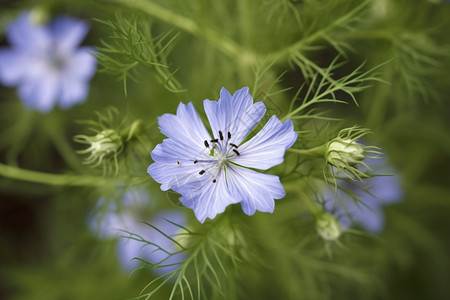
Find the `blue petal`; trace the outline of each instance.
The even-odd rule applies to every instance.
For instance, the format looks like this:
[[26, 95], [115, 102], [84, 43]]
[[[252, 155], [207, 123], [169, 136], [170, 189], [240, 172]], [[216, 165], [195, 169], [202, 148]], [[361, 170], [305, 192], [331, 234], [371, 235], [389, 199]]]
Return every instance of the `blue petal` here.
[[239, 145], [248, 134], [264, 115], [266, 110], [265, 105], [261, 102], [253, 104], [253, 99], [248, 90], [248, 86], [236, 91], [233, 96], [223, 87], [220, 93], [220, 99], [217, 101], [204, 100], [204, 108], [212, 129], [214, 137], [219, 139], [219, 130], [225, 135], [227, 135], [229, 131], [231, 135], [229, 142]]
[[88, 80], [95, 74], [97, 62], [95, 58], [94, 59], [95, 50], [90, 47], [82, 47], [75, 52], [70, 54], [67, 58], [64, 71], [65, 75], [74, 79], [83, 80]]
[[20, 15], [13, 23], [8, 26], [7, 31], [7, 36], [9, 41], [13, 47], [21, 51], [29, 52], [33, 52], [40, 51], [47, 49], [51, 46], [52, 40], [48, 32], [44, 26], [39, 25], [35, 24], [31, 21], [30, 15], [28, 12]]
[[[343, 186], [357, 194], [360, 200], [365, 203], [372, 203], [377, 206], [394, 203], [401, 201], [403, 196], [403, 191], [400, 184], [400, 175], [389, 166], [384, 159], [373, 159], [369, 158], [364, 161], [372, 169], [372, 173], [379, 175], [367, 179], [363, 182], [358, 183], [359, 189], [354, 186], [350, 185], [344, 181], [339, 184]], [[367, 189], [370, 193], [362, 191]]]
[[190, 162], [192, 164], [195, 159], [204, 158], [208, 158], [209, 150], [204, 147], [204, 145], [200, 152], [194, 145], [187, 143], [179, 142], [172, 139], [165, 139], [162, 144], [157, 145], [151, 153], [153, 160], [168, 163], [175, 163], [178, 161]]
[[139, 260], [133, 259], [141, 256], [140, 253], [144, 244], [141, 242], [125, 237], [121, 237], [117, 243], [117, 254], [120, 264], [121, 268], [127, 272], [131, 272], [143, 264]]
[[398, 174], [393, 176], [380, 176], [374, 177], [370, 179], [370, 183], [372, 186], [371, 193], [380, 200], [381, 204], [387, 204], [399, 202], [403, 196], [403, 192], [398, 181]]
[[202, 175], [203, 177], [194, 184], [191, 180], [191, 185], [183, 185], [179, 187], [172, 187], [175, 191], [182, 194], [180, 200], [183, 205], [193, 210], [197, 219], [202, 223], [206, 220], [206, 218], [214, 219], [217, 214], [224, 212], [226, 207], [231, 204], [238, 203], [239, 199], [232, 197], [228, 191], [227, 183], [223, 171], [222, 174], [215, 177], [216, 181], [215, 184], [207, 174]]
[[[162, 265], [176, 264], [182, 261], [187, 257], [182, 253], [176, 254], [169, 258], [166, 252], [173, 253], [179, 251], [175, 246], [174, 242], [153, 228], [147, 225], [133, 221], [127, 230], [132, 233], [140, 235], [144, 239], [157, 245], [166, 251], [158, 249], [156, 246], [147, 244], [124, 237], [119, 242], [118, 247], [119, 257], [123, 267], [130, 272], [142, 263], [137, 260], [133, 260], [133, 258], [140, 258], [148, 261], [152, 263], [157, 263], [163, 261]], [[156, 227], [167, 235], [176, 238], [176, 234], [182, 230], [177, 226], [165, 220], [168, 220], [184, 227], [186, 223], [184, 215], [177, 211], [163, 211], [153, 218], [149, 223]], [[155, 269], [156, 273], [165, 274], [176, 269], [176, 265]]]
[[[342, 190], [338, 190], [337, 201], [333, 209], [333, 213], [337, 216], [343, 228], [344, 227], [350, 227], [350, 222], [359, 225], [367, 231], [376, 234], [381, 232], [384, 227], [384, 214], [382, 208], [382, 202], [366, 193], [358, 196], [362, 203], [355, 203], [355, 200]], [[330, 211], [334, 201], [326, 201], [326, 207], [328, 211]], [[326, 194], [329, 200], [334, 198], [334, 192], [330, 191]], [[340, 184], [345, 186], [345, 182]]]
[[118, 236], [120, 232], [119, 229], [123, 228], [122, 223], [121, 217], [116, 212], [108, 212], [105, 214], [95, 215], [89, 218], [88, 222], [88, 226], [89, 226], [91, 230], [97, 234], [99, 238], [104, 239], [113, 238]]
[[[156, 230], [149, 226], [130, 219], [127, 230], [132, 233], [140, 236], [146, 240], [159, 246], [166, 251], [158, 249], [156, 246], [130, 239], [125, 236], [120, 239], [118, 245], [118, 252], [122, 267], [126, 270], [130, 271], [138, 267], [142, 263], [137, 260], [133, 260], [133, 258], [140, 258], [148, 261], [152, 263], [157, 263], [165, 260], [162, 265], [176, 264], [184, 260], [186, 256], [182, 253], [176, 254], [167, 259], [168, 255], [165, 251], [170, 253], [174, 253], [178, 251], [175, 247], [175, 243]], [[168, 220], [184, 227], [186, 222], [184, 217], [180, 212], [172, 211], [165, 211], [160, 213], [154, 218], [149, 223], [159, 229], [167, 235], [175, 239], [177, 234], [181, 228], [165, 220]], [[177, 268], [177, 265], [155, 269], [155, 271], [161, 274], [165, 274]]]
[[59, 101], [59, 105], [62, 109], [66, 109], [70, 108], [76, 104], [84, 102], [87, 97], [89, 89], [89, 83], [85, 81], [77, 80], [70, 80], [64, 79], [61, 83], [61, 87]]
[[205, 153], [197, 153], [196, 150], [188, 145], [182, 144], [170, 139], [165, 139], [162, 144], [157, 145], [151, 153], [151, 155], [155, 163], [150, 165], [147, 171], [154, 180], [161, 184], [161, 189], [166, 190], [170, 189], [174, 186], [179, 186], [190, 183], [188, 181], [196, 181], [198, 176], [200, 178], [199, 172], [212, 166], [214, 162], [207, 163], [201, 162], [195, 164], [193, 160], [202, 159], [204, 155], [209, 156]]
[[9, 86], [13, 86], [18, 84], [26, 75], [29, 70], [29, 67], [32, 62], [31, 56], [20, 51], [14, 49], [10, 49], [2, 48], [0, 51], [0, 82], [4, 85]]
[[165, 139], [162, 144], [157, 145], [151, 153], [152, 158], [156, 162], [149, 166], [148, 172], [157, 182], [161, 183], [161, 190], [188, 188], [191, 184], [195, 184], [200, 177], [199, 173], [202, 169], [210, 167], [212, 163], [210, 164], [200, 163], [194, 164], [194, 160], [210, 159], [208, 154], [209, 150], [204, 145], [205, 140], [210, 140], [210, 137], [196, 111], [192, 103], [187, 104], [187, 105], [180, 103], [177, 110], [177, 115], [166, 114], [158, 118], [160, 128], [162, 133], [169, 137], [169, 139]]
[[292, 121], [288, 120], [283, 123], [275, 116], [272, 116], [262, 130], [257, 133], [254, 137], [238, 148], [240, 155], [233, 157], [233, 162], [246, 167], [255, 168], [265, 170], [271, 167], [283, 163], [285, 151], [293, 145], [297, 138], [297, 134], [294, 130], [294, 127]]
[[204, 143], [205, 140], [211, 140], [210, 136], [200, 118], [192, 103], [191, 102], [187, 104], [179, 104], [176, 115], [170, 114], [165, 114], [159, 117], [158, 120], [159, 127], [162, 133], [175, 141], [185, 145], [190, 145], [198, 153], [202, 152], [205, 148]]
[[58, 94], [59, 96], [60, 86], [58, 78], [53, 74], [43, 74], [41, 78], [32, 80], [28, 80], [21, 85], [18, 91], [19, 95], [24, 102], [27, 107], [33, 108], [38, 110], [42, 112], [47, 112], [51, 110], [54, 106], [57, 100]]
[[194, 176], [201, 170], [199, 167], [191, 165], [187, 166], [181, 166], [174, 164], [173, 165], [159, 162], [155, 162], [149, 166], [147, 171], [152, 178], [156, 181], [161, 184], [161, 190], [165, 191], [176, 187], [195, 182], [198, 179]]
[[77, 19], [72, 18], [67, 16], [57, 18], [49, 24], [48, 28], [54, 42], [59, 51], [70, 52], [80, 45], [80, 44], [86, 35], [89, 29], [87, 22]]
[[[395, 203], [401, 200], [403, 196], [403, 191], [400, 184], [400, 175], [391, 167], [387, 163], [385, 159], [377, 159], [369, 158], [364, 161], [370, 166], [373, 171], [372, 173], [382, 175], [373, 177], [365, 181], [365, 187], [370, 189], [370, 191], [382, 204], [386, 204]], [[363, 195], [364, 199], [370, 197], [370, 195]]]
[[378, 206], [368, 208], [363, 206], [350, 210], [351, 216], [355, 223], [359, 224], [362, 227], [367, 231], [376, 234], [380, 233], [383, 230], [385, 221], [384, 218], [384, 214], [381, 207], [376, 207]]
[[285, 191], [278, 177], [274, 175], [260, 173], [252, 170], [236, 166], [227, 167], [227, 180], [230, 192], [233, 198], [239, 201], [245, 214], [249, 215], [253, 215], [256, 210], [264, 212], [273, 212], [275, 204], [273, 199], [282, 199], [285, 195]]

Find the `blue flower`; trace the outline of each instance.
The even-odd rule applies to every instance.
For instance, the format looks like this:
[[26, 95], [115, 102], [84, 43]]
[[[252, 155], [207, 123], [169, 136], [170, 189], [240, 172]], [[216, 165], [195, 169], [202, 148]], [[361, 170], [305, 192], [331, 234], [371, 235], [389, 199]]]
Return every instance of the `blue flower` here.
[[[123, 195], [119, 207], [112, 201], [108, 203], [106, 211], [102, 211], [102, 208], [105, 204], [105, 199], [101, 198], [98, 203], [98, 211], [88, 219], [89, 226], [100, 238], [105, 239], [119, 238], [117, 245], [117, 252], [121, 267], [128, 272], [137, 268], [143, 264], [134, 258], [139, 258], [152, 263], [157, 263], [163, 261], [162, 265], [172, 265], [155, 269], [158, 274], [166, 274], [176, 269], [178, 263], [182, 262], [186, 257], [182, 252], [169, 257], [168, 253], [175, 253], [179, 251], [175, 243], [153, 228], [143, 223], [142, 217], [139, 216], [139, 212], [149, 206], [148, 194], [142, 191], [130, 190]], [[158, 212], [160, 213], [151, 218], [146, 218], [148, 222], [159, 229], [167, 235], [177, 239], [176, 235], [181, 231], [179, 227], [165, 220], [168, 220], [182, 226], [186, 226], [186, 221], [184, 216], [181, 212], [172, 210]], [[138, 235], [144, 239], [161, 247], [164, 251], [152, 245], [130, 238], [127, 232]]]
[[[334, 197], [334, 192], [328, 192], [325, 196], [325, 207], [328, 211], [332, 211], [339, 219], [340, 225], [344, 228], [351, 226], [353, 224], [357, 224], [369, 232], [377, 234], [383, 230], [385, 221], [383, 210], [384, 205], [392, 204], [400, 201], [404, 195], [399, 183], [399, 175], [391, 168], [386, 165], [384, 160], [367, 158], [365, 161], [367, 165], [371, 167], [373, 173], [381, 175], [373, 177], [362, 182], [349, 184], [343, 181], [337, 183], [340, 187], [337, 194], [336, 202], [333, 201]], [[361, 202], [356, 202], [349, 193], [355, 195]], [[383, 176], [383, 174], [396, 175], [394, 176]]]
[[285, 151], [292, 146], [297, 137], [291, 120], [282, 123], [276, 116], [272, 116], [262, 129], [248, 141], [243, 141], [265, 114], [266, 108], [262, 102], [254, 103], [247, 87], [236, 91], [233, 96], [223, 87], [220, 93], [220, 99], [216, 101], [204, 100], [203, 105], [211, 127], [212, 137], [206, 129], [192, 103], [179, 104], [176, 115], [166, 114], [158, 118], [159, 126], [162, 133], [168, 137], [151, 152], [151, 157], [155, 162], [149, 166], [148, 173], [160, 184], [163, 191], [171, 189], [181, 194], [180, 200], [183, 205], [192, 209], [201, 224], [208, 218], [212, 219], [218, 214], [223, 212], [229, 204], [240, 203], [245, 214], [252, 215], [256, 210], [264, 212], [274, 212], [274, 200], [285, 197], [285, 191], [277, 176], [257, 172], [249, 168], [265, 170], [282, 162]]
[[86, 22], [65, 16], [57, 18], [46, 26], [33, 23], [29, 12], [23, 14], [7, 28], [7, 39], [12, 47], [6, 48], [0, 48], [0, 83], [7, 86], [18, 86], [18, 93], [25, 106], [44, 112], [49, 112], [57, 103], [61, 108], [66, 109], [85, 100], [89, 89], [89, 80], [95, 74], [96, 60], [92, 55], [93, 49], [89, 47], [78, 47], [88, 31], [88, 26]]

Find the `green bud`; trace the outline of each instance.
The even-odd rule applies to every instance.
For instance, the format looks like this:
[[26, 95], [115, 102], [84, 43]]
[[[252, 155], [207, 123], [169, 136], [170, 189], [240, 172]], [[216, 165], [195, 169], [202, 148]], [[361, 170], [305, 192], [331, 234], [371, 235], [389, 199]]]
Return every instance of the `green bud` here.
[[339, 168], [344, 168], [348, 165], [355, 165], [363, 161], [366, 157], [364, 146], [351, 139], [343, 139], [338, 137], [330, 142], [328, 145], [328, 150], [326, 156], [327, 161], [331, 164]]
[[360, 138], [369, 133], [369, 130], [355, 126], [350, 128], [344, 129], [339, 132], [338, 136], [329, 142], [326, 147], [325, 156], [326, 161], [331, 165], [335, 167], [342, 173], [352, 180], [356, 179], [361, 180], [369, 175], [364, 172], [357, 167], [362, 164], [366, 170], [364, 171], [368, 171], [371, 169], [365, 164], [364, 160], [369, 157], [372, 158], [378, 158], [381, 153], [377, 147], [364, 145], [357, 142]]
[[320, 215], [319, 215], [316, 220], [315, 227], [318, 233], [324, 240], [329, 241], [333, 241], [339, 238], [342, 232], [342, 230], [337, 219], [336, 219], [334, 215], [328, 213], [324, 213]]
[[34, 7], [30, 12], [30, 17], [32, 22], [36, 25], [41, 25], [47, 23], [49, 20], [50, 19], [47, 10], [42, 7]]
[[121, 153], [124, 147], [122, 140], [120, 136], [115, 130], [111, 129], [105, 129], [94, 136], [78, 135], [73, 138], [76, 142], [89, 145], [88, 149], [76, 151], [81, 154], [85, 154], [89, 153], [91, 155], [85, 159], [84, 163], [93, 167], [96, 167], [105, 162], [109, 159], [113, 159], [116, 164], [116, 171], [117, 169], [117, 155]]

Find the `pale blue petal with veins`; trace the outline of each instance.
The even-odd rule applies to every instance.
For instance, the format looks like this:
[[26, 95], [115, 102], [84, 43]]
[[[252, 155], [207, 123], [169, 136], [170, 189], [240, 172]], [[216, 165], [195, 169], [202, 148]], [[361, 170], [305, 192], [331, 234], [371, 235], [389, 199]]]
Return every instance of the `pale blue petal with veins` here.
[[231, 204], [240, 203], [245, 214], [252, 215], [257, 211], [273, 212], [275, 204], [273, 199], [281, 199], [286, 195], [278, 176], [260, 173], [249, 168], [264, 170], [283, 162], [285, 152], [298, 139], [291, 120], [282, 123], [276, 116], [272, 116], [265, 126], [252, 138], [245, 143], [244, 140], [265, 114], [266, 108], [262, 102], [254, 103], [247, 87], [237, 90], [233, 96], [223, 87], [218, 101], [205, 100], [203, 104], [212, 132], [212, 136], [202, 122], [192, 103], [179, 104], [176, 115], [166, 114], [158, 118], [160, 131], [168, 137], [150, 153], [155, 162], [149, 166], [148, 173], [159, 183], [164, 191], [171, 189], [181, 194], [180, 200], [183, 205], [192, 209], [199, 221], [203, 223], [208, 218], [213, 219]]

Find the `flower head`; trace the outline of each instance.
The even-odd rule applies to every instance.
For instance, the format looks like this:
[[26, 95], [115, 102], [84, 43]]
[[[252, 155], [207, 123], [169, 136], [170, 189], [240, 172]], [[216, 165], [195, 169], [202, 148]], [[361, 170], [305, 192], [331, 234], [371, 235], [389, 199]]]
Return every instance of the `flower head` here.
[[[325, 196], [325, 210], [332, 212], [338, 217], [341, 227], [346, 228], [356, 223], [370, 233], [379, 233], [383, 230], [384, 224], [384, 219], [383, 206], [389, 204], [395, 203], [401, 200], [403, 193], [398, 180], [398, 176], [381, 176], [375, 176], [363, 182], [359, 182], [356, 184], [350, 184], [344, 181], [339, 182], [340, 189], [338, 190], [336, 201], [333, 201], [334, 197], [334, 191], [327, 192]], [[378, 159], [367, 159], [367, 164], [378, 173], [397, 174], [390, 168], [385, 166], [385, 161]], [[355, 201], [356, 196], [359, 200]]]
[[[139, 267], [141, 263], [133, 258], [139, 258], [155, 264], [163, 261], [162, 265], [174, 265], [162, 267], [155, 269], [159, 274], [165, 274], [177, 268], [176, 264], [184, 260], [185, 256], [180, 251], [175, 243], [160, 232], [141, 222], [146, 221], [154, 226], [169, 236], [176, 240], [181, 228], [169, 222], [172, 222], [181, 226], [185, 226], [186, 222], [184, 216], [181, 212], [172, 210], [160, 212], [152, 218], [144, 218], [139, 212], [149, 205], [149, 201], [148, 194], [140, 190], [128, 190], [123, 196], [118, 206], [114, 201], [106, 203], [107, 207], [106, 211], [101, 210], [91, 215], [88, 221], [91, 230], [103, 239], [119, 238], [117, 245], [118, 258], [123, 269], [127, 271], [131, 271]], [[98, 203], [99, 208], [105, 204], [105, 199], [101, 198]], [[138, 240], [138, 236], [152, 243], [151, 245]], [[128, 238], [128, 233], [133, 234], [132, 238]], [[174, 254], [169, 257], [169, 252]]]
[[278, 176], [260, 173], [249, 168], [265, 170], [282, 162], [285, 151], [294, 143], [297, 137], [291, 120], [282, 123], [276, 116], [272, 116], [262, 129], [253, 137], [244, 143], [245, 138], [265, 114], [265, 105], [261, 102], [253, 103], [253, 99], [246, 88], [242, 88], [232, 95], [223, 87], [218, 101], [203, 100], [204, 108], [212, 130], [212, 136], [206, 129], [192, 103], [179, 104], [176, 115], [166, 114], [158, 118], [160, 131], [168, 137], [151, 152], [154, 163], [149, 166], [148, 172], [161, 186], [164, 191], [170, 189], [181, 194], [180, 200], [182, 204], [192, 209], [199, 221], [203, 223], [207, 217], [212, 219], [219, 213], [223, 212], [229, 204], [240, 203], [245, 214], [251, 215], [257, 211], [274, 212], [274, 199], [280, 199], [286, 195]]
[[96, 61], [92, 55], [93, 49], [86, 47], [78, 47], [88, 31], [88, 25], [83, 21], [68, 17], [60, 17], [46, 25], [41, 25], [34, 22], [30, 12], [21, 14], [18, 19], [7, 27], [7, 37], [12, 47], [6, 48], [0, 48], [0, 83], [9, 86], [18, 86], [18, 94], [26, 106], [44, 112], [48, 112], [57, 104], [64, 109], [70, 108], [77, 103], [82, 102], [86, 99], [89, 87], [89, 80], [95, 74]]

